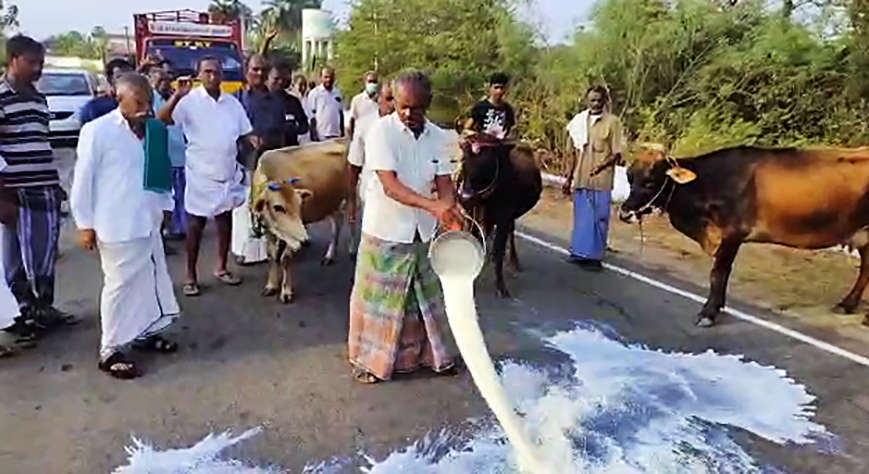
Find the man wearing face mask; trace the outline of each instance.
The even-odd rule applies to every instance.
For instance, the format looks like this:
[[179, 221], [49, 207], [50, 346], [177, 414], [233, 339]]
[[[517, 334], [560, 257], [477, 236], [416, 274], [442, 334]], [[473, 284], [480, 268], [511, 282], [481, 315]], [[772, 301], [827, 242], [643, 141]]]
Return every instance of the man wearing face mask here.
[[117, 78], [116, 88], [119, 105], [117, 109], [83, 127], [78, 145], [74, 179], [71, 195], [71, 210], [79, 231], [79, 244], [90, 251], [98, 247], [104, 278], [100, 305], [101, 333], [99, 368], [116, 378], [133, 378], [139, 375], [138, 367], [124, 354], [129, 345], [163, 354], [174, 352], [178, 345], [158, 335], [178, 317], [180, 311], [166, 265], [160, 230], [164, 211], [173, 208], [172, 196], [147, 190], [142, 186], [145, 169], [145, 122], [152, 113], [152, 90], [146, 78], [136, 73], [126, 73]]
[[368, 71], [364, 76], [364, 90], [355, 96], [351, 101], [350, 107], [349, 136], [352, 138], [359, 122], [368, 116], [376, 116], [378, 108], [377, 100], [378, 90], [378, 77], [376, 73], [372, 71]]

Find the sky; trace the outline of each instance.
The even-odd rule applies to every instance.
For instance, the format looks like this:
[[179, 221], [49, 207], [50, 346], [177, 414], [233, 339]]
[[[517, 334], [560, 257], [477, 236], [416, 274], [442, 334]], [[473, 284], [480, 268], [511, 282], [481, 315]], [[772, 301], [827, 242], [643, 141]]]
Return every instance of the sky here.
[[[5, 3], [18, 5], [19, 9], [20, 31], [41, 40], [53, 34], [73, 30], [88, 32], [96, 25], [103, 26], [109, 33], [122, 33], [124, 26], [132, 26], [132, 13], [144, 11], [169, 10], [188, 8], [196, 10], [205, 10], [210, 2], [206, 0], [9, 0]], [[545, 28], [547, 40], [554, 43], [564, 41], [577, 23], [584, 19], [593, 0], [531, 0], [535, 5], [522, 14], [532, 23], [541, 25]], [[324, 0], [324, 8], [333, 11], [338, 18], [346, 17], [349, 8], [347, 0]], [[262, 8], [260, 0], [250, 0], [245, 2], [256, 12]]]

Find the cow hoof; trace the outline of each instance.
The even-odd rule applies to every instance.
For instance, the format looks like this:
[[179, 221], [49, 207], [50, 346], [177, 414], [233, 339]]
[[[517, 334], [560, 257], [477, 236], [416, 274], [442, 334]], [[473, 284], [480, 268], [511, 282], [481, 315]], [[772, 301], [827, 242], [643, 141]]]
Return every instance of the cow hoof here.
[[709, 317], [703, 316], [702, 316], [697, 320], [696, 325], [703, 328], [713, 327], [715, 323], [713, 319]]
[[497, 294], [500, 298], [507, 299], [508, 299], [512, 297], [509, 291], [505, 289], [499, 289], [497, 290]]
[[288, 293], [283, 293], [278, 297], [279, 301], [283, 304], [287, 304], [291, 303], [293, 299], [293, 295]]
[[262, 296], [269, 297], [274, 296], [278, 294], [278, 289], [276, 288], [265, 287], [262, 291], [261, 294]]
[[310, 240], [306, 240], [301, 242], [301, 247], [309, 247], [311, 244]]
[[321, 260], [321, 265], [324, 266], [329, 266], [333, 265], [334, 261], [334, 259], [325, 257]]
[[847, 315], [854, 314], [856, 310], [856, 306], [849, 305], [849, 304], [840, 303], [833, 307], [833, 313], [843, 315]]

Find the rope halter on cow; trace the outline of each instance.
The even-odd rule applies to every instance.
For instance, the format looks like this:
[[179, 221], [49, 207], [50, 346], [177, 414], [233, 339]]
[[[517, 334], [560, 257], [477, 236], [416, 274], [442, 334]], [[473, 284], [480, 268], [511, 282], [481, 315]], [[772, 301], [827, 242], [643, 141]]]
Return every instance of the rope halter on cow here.
[[[469, 146], [473, 155], [478, 155], [483, 148], [496, 148], [509, 146], [510, 143], [488, 134], [475, 132], [470, 130], [465, 130], [462, 135], [463, 143], [462, 147]], [[495, 165], [495, 172], [489, 184], [479, 191], [473, 190], [472, 198], [485, 199], [491, 196], [497, 186], [501, 171], [501, 159], [497, 158]], [[461, 171], [464, 172], [464, 166]], [[460, 183], [462, 175], [460, 175]]]
[[653, 150], [659, 153], [659, 160], [665, 161], [670, 167], [665, 173], [666, 177], [660, 188], [657, 192], [646, 204], [642, 206], [635, 212], [637, 216], [641, 216], [651, 208], [655, 207], [654, 204], [667, 188], [670, 183], [673, 184], [668, 197], [664, 205], [660, 208], [662, 212], [667, 212], [671, 200], [677, 186], [689, 183], [697, 178], [697, 175], [692, 171], [681, 166], [676, 158], [672, 157], [662, 145], [654, 144], [646, 144], [645, 147]]

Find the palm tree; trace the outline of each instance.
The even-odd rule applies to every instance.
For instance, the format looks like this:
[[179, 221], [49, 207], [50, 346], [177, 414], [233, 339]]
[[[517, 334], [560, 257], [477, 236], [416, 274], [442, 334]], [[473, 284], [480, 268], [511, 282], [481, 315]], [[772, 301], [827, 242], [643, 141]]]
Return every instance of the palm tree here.
[[262, 3], [266, 6], [262, 13], [263, 18], [267, 18], [272, 27], [283, 33], [298, 36], [302, 26], [302, 10], [310, 8], [320, 9], [322, 5], [322, 0], [266, 0]]
[[252, 10], [240, 0], [212, 0], [212, 1], [208, 8], [209, 13], [216, 15], [221, 15], [229, 19], [237, 19], [246, 20], [252, 16]]

